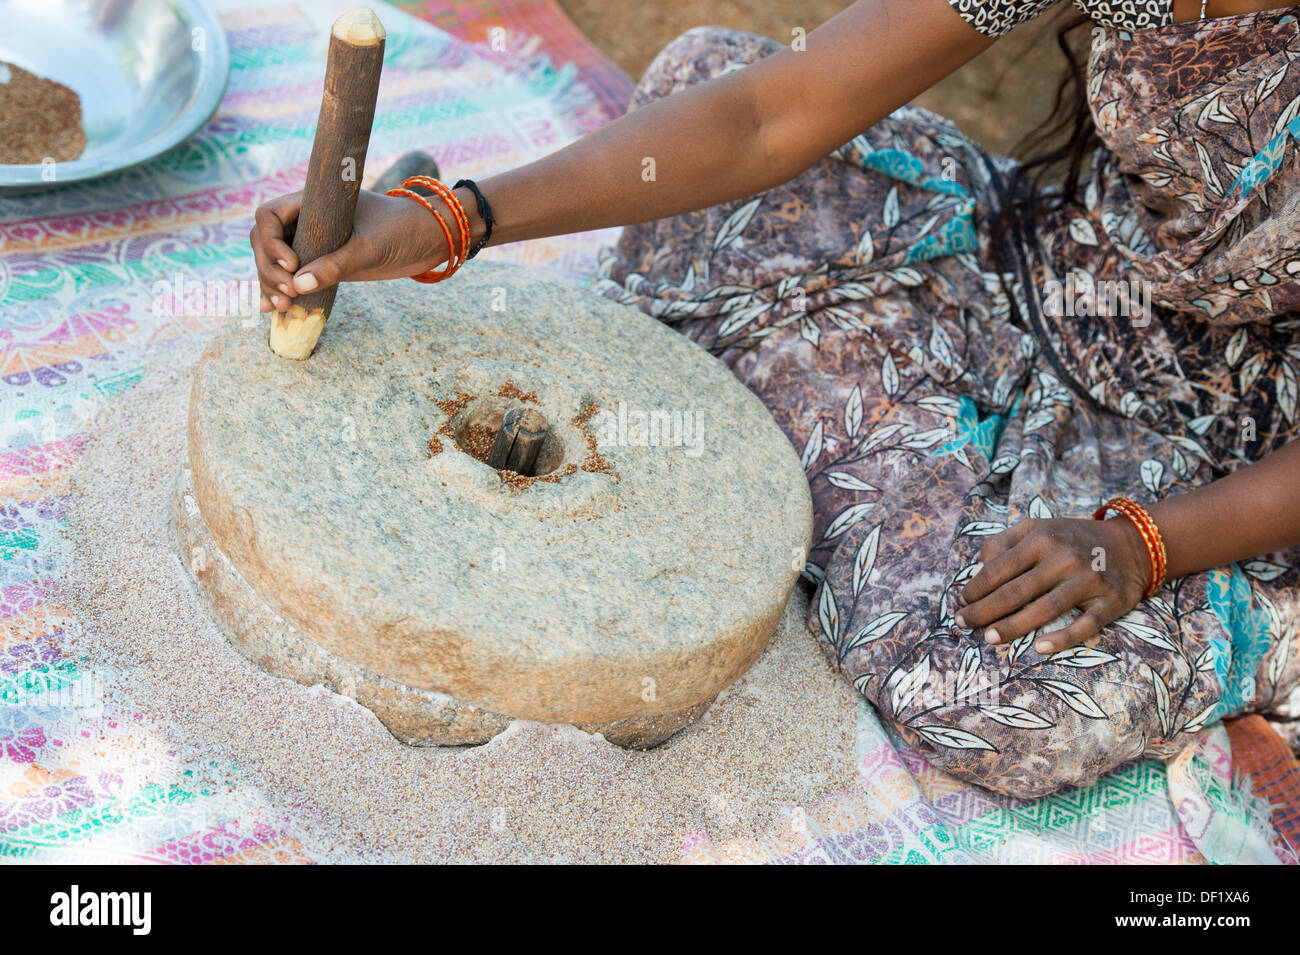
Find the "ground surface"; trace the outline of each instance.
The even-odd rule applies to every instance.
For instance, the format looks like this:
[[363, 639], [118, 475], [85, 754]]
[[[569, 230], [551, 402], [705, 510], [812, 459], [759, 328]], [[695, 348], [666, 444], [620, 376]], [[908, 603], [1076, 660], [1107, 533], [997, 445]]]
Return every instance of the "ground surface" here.
[[[951, 118], [965, 131], [993, 151], [1008, 153], [1023, 134], [1048, 114], [1064, 61], [1055, 44], [1055, 22], [1070, 11], [1064, 9], [1013, 32], [975, 60], [918, 99], [917, 103]], [[794, 26], [810, 30], [848, 6], [847, 0], [645, 0], [636, 4], [601, 0], [558, 0], [580, 29], [606, 54], [634, 78], [638, 78], [657, 52], [673, 38], [693, 26], [714, 25], [744, 29], [789, 43]], [[870, 56], [870, 49], [864, 46], [863, 55]]]

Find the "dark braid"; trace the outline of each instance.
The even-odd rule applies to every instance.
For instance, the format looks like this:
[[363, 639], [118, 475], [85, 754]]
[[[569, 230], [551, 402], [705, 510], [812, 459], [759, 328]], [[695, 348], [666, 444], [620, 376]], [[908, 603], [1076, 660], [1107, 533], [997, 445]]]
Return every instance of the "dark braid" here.
[[[1099, 143], [1087, 96], [1086, 57], [1079, 54], [1073, 34], [1081, 28], [1093, 26], [1093, 22], [1085, 16], [1071, 17], [1057, 31], [1057, 43], [1066, 60], [1067, 69], [1058, 87], [1052, 112], [1045, 121], [1026, 135], [1015, 148], [1016, 155], [1028, 157], [1011, 178], [1008, 190], [1012, 200], [1002, 206], [991, 230], [992, 247], [998, 255], [1004, 250], [1013, 226], [1019, 225], [1029, 235], [1036, 220], [1075, 204], [1086, 163]], [[1059, 182], [1060, 191], [1047, 192], [1046, 187]]]

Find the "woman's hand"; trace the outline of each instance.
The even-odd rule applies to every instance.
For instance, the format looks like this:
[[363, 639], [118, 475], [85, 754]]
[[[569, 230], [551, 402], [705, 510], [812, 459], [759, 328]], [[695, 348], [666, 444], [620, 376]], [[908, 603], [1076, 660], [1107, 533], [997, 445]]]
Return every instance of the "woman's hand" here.
[[1084, 519], [1025, 520], [986, 540], [981, 551], [982, 568], [961, 593], [967, 603], [956, 616], [957, 625], [964, 629], [984, 628], [988, 644], [1005, 644], [1047, 625], [1073, 607], [1082, 613], [1065, 628], [1039, 636], [1033, 647], [1042, 655], [1075, 646], [1100, 632], [1108, 624], [1137, 605], [1150, 582], [1150, 559], [1138, 530], [1127, 518], [1118, 517], [1103, 521]]
[[[418, 274], [447, 260], [447, 241], [433, 216], [420, 204], [404, 197], [389, 197], [361, 189], [358, 198], [351, 238], [338, 250], [305, 264], [299, 263], [290, 245], [301, 207], [301, 192], [273, 199], [258, 207], [250, 237], [262, 292], [261, 311], [286, 311], [294, 296], [341, 282], [397, 278]], [[443, 210], [444, 219], [450, 221], [450, 213]]]

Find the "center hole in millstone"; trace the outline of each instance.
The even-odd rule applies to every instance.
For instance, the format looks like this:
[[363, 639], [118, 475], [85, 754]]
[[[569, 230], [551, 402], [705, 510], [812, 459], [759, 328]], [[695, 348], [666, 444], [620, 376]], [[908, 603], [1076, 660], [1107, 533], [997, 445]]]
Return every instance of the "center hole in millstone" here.
[[560, 466], [565, 456], [563, 443], [551, 428], [545, 416], [534, 406], [506, 398], [485, 396], [472, 400], [452, 421], [452, 431], [457, 447], [477, 460], [497, 469], [511, 471], [530, 477], [548, 474]]

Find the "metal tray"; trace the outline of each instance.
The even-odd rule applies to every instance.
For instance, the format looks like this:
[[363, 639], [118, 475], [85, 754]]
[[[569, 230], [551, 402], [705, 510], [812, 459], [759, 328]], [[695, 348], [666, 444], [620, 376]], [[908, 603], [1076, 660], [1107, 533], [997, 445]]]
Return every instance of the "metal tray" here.
[[0, 0], [0, 60], [71, 87], [81, 98], [87, 146], [79, 159], [56, 163], [51, 173], [42, 165], [0, 164], [0, 189], [29, 191], [94, 178], [144, 162], [173, 148], [197, 131], [215, 112], [225, 92], [230, 70], [229, 50], [219, 20], [202, 0]]

